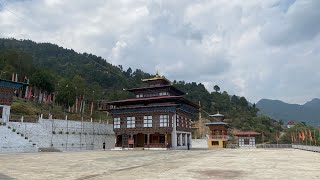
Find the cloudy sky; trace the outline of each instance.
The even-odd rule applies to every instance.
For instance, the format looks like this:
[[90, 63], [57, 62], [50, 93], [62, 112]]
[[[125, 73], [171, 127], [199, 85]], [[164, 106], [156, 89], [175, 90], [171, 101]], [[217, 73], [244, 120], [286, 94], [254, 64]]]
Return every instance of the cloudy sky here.
[[71, 48], [79, 52], [88, 52], [103, 57], [113, 64], [117, 65], [121, 64], [125, 68], [138, 68], [150, 73], [158, 71], [170, 79], [201, 82], [211, 91], [214, 84], [218, 84], [222, 90], [226, 90], [230, 94], [245, 96], [250, 102], [256, 102], [262, 98], [277, 99], [292, 103], [303, 103], [315, 97], [320, 97], [320, 0], [211, 0], [191, 0], [169, 1], [154, 0], [150, 1], [140, 0], [98, 0], [94, 1], [82, 0], [0, 0], [0, 37], [14, 37], [18, 39], [30, 39], [37, 42], [51, 42], [67, 48]]

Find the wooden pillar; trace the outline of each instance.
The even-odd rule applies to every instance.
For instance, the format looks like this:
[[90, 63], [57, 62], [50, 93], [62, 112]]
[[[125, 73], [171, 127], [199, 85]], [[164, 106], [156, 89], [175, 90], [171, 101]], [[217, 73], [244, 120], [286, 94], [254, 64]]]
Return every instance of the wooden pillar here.
[[150, 136], [149, 132], [147, 135], [147, 146], [149, 149]]
[[[115, 147], [117, 147], [118, 141], [118, 134], [114, 134], [116, 135], [115, 138]], [[81, 145], [81, 144], [80, 143], [80, 145]]]
[[167, 148], [168, 141], [167, 137], [167, 133], [165, 133], [165, 146], [164, 144], [165, 148]]

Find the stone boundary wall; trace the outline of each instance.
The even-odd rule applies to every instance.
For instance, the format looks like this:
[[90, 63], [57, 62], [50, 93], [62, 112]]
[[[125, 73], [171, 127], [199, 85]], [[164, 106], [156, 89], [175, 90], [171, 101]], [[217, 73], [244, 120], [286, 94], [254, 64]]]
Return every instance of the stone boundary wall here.
[[115, 137], [112, 124], [99, 123], [95, 122], [85, 122], [68, 120], [54, 119], [40, 119], [37, 123], [15, 122], [8, 122], [7, 125], [8, 126], [26, 137], [40, 149], [43, 148], [47, 149], [52, 148], [56, 150], [65, 151], [95, 150], [102, 149], [103, 142], [107, 143], [106, 144], [106, 149], [110, 149], [114, 148]]
[[207, 149], [208, 147], [208, 139], [193, 139], [191, 140], [192, 148], [194, 148], [203, 149], [203, 148]]
[[310, 151], [316, 152], [320, 152], [320, 146], [314, 146], [300, 145], [292, 145], [293, 148], [298, 149]]

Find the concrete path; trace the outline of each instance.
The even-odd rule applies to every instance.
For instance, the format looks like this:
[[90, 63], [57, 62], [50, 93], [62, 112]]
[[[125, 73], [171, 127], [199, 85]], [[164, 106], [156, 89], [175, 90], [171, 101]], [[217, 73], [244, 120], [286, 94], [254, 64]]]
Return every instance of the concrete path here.
[[320, 179], [320, 153], [291, 149], [268, 150], [260, 149], [215, 149], [217, 150], [165, 151], [100, 151], [49, 153], [4, 154], [0, 154], [0, 179], [42, 179], [109, 179], [107, 180], [115, 179], [119, 180], [150, 179], [164, 180], [173, 179], [189, 180], [196, 179], [281, 179]]

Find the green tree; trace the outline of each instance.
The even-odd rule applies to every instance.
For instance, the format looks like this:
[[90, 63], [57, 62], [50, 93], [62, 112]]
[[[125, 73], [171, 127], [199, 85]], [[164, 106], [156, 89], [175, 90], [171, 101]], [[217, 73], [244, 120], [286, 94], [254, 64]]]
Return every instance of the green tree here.
[[245, 107], [249, 106], [248, 105], [248, 101], [244, 98], [246, 97], [241, 97], [239, 100], [239, 105]]
[[220, 87], [217, 85], [216, 85], [212, 88], [216, 91], [214, 92], [219, 92], [220, 91]]
[[76, 91], [76, 89], [71, 80], [61, 79], [58, 83], [57, 93], [56, 100], [57, 103], [64, 105], [65, 108], [67, 108], [71, 106], [75, 103]]
[[38, 88], [42, 91], [46, 91], [50, 93], [55, 91], [54, 81], [55, 82], [53, 75], [47, 70], [38, 70], [32, 74], [31, 78], [30, 83]]

